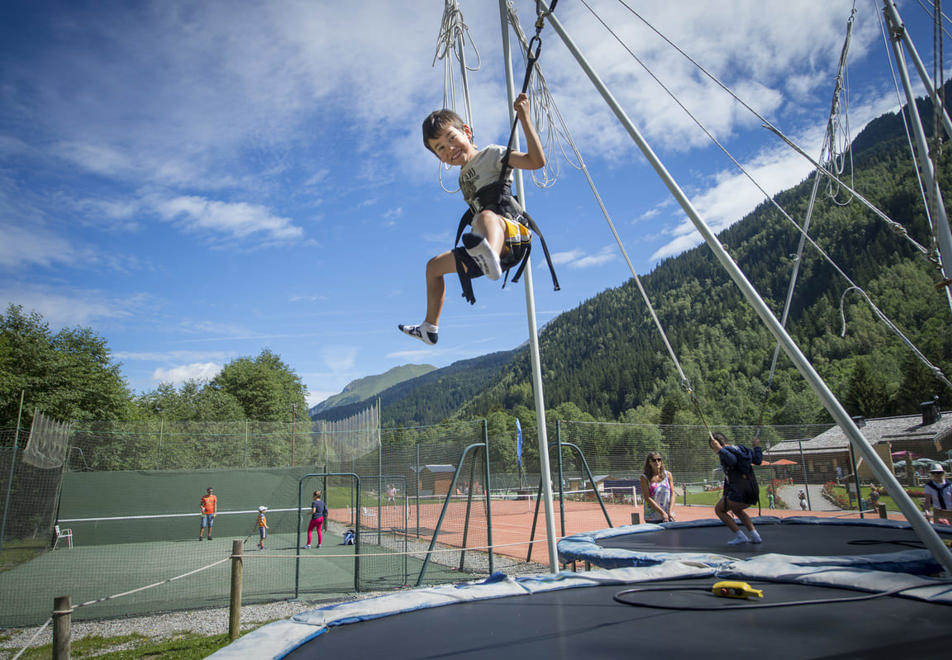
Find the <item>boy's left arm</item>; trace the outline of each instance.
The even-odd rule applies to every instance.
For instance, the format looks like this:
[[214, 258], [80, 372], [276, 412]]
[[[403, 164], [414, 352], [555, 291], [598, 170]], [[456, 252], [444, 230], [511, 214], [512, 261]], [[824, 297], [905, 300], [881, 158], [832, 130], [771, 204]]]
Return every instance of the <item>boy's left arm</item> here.
[[527, 170], [534, 170], [542, 168], [546, 161], [543, 147], [538, 134], [531, 121], [529, 113], [530, 109], [528, 97], [524, 93], [519, 95], [514, 104], [514, 108], [527, 142], [527, 152], [514, 151], [510, 154], [509, 165], [515, 168]]

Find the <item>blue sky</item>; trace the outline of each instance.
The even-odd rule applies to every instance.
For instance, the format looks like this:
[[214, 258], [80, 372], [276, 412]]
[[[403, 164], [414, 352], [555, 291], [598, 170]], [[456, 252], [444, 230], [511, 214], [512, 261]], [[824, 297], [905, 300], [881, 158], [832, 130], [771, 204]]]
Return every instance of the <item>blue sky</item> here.
[[[408, 363], [447, 364], [519, 345], [528, 339], [523, 286], [476, 281], [477, 305], [468, 306], [451, 279], [436, 348], [401, 335], [395, 326], [423, 319], [425, 260], [451, 246], [463, 202], [442, 189], [437, 161], [420, 143], [421, 118], [444, 103], [443, 62], [433, 65], [444, 2], [429, 1], [87, 1], [7, 0], [0, 9], [0, 301], [40, 312], [53, 328], [87, 326], [106, 339], [131, 389], [145, 393], [162, 383], [211, 378], [230, 360], [272, 349], [303, 379], [314, 404], [353, 380]], [[818, 154], [852, 2], [733, 1], [628, 2], [630, 6], [814, 156]], [[542, 68], [555, 102], [570, 129], [639, 274], [700, 241], [687, 220], [550, 27], [543, 32]], [[760, 194], [578, 1], [564, 0], [556, 9], [561, 22], [711, 226], [724, 229], [763, 200]], [[606, 289], [621, 285], [631, 277], [582, 173], [558, 156], [558, 181], [543, 191], [527, 181], [527, 201], [556, 259], [562, 290], [554, 293], [539, 250], [532, 261], [539, 325]], [[591, 6], [771, 194], [801, 181], [811, 167], [615, 0], [589, 0]], [[460, 2], [474, 45], [467, 51], [468, 75], [477, 145], [507, 141], [509, 129], [497, 3], [486, 0]], [[850, 132], [855, 136], [869, 119], [899, 107], [874, 0], [858, 2], [848, 70]], [[931, 17], [917, 1], [898, 5], [924, 60], [932, 67]], [[513, 1], [524, 28], [533, 29], [535, 1]], [[455, 190], [455, 172], [443, 172], [445, 186]]]

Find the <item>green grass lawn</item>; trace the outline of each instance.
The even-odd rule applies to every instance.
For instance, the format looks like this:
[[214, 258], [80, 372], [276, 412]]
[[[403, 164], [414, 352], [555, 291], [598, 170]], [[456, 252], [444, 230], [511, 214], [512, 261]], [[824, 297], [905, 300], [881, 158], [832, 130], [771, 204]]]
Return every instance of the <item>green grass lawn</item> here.
[[[899, 511], [899, 507], [895, 503], [892, 497], [885, 495], [879, 495], [878, 503], [886, 506], [887, 511]], [[861, 496], [866, 502], [866, 508], [872, 508], [870, 497], [870, 487], [861, 485], [860, 490]], [[847, 492], [845, 487], [838, 486], [833, 488], [834, 495], [847, 500]], [[921, 498], [913, 497], [912, 499], [921, 507]]]
[[[690, 505], [701, 506], [712, 506], [719, 501], [723, 492], [719, 489], [712, 491], [694, 492], [688, 491], [686, 499], [686, 504]], [[676, 501], [677, 504], [685, 504], [684, 492], [678, 494]]]
[[[139, 634], [131, 634], [112, 637], [90, 636], [71, 642], [71, 658], [105, 658], [115, 660], [126, 660], [152, 658], [162, 658], [166, 660], [193, 660], [204, 658], [229, 644], [230, 640], [227, 634], [205, 636], [182, 632], [170, 639], [158, 641]], [[52, 643], [28, 649], [21, 657], [26, 660], [45, 660], [52, 657]], [[124, 650], [114, 650], [121, 646]]]
[[[722, 496], [722, 489], [711, 491], [696, 492], [688, 490], [686, 504], [698, 506], [709, 506], [713, 507]], [[766, 494], [763, 488], [761, 490], [761, 506], [766, 508], [767, 504]], [[685, 504], [685, 498], [682, 490], [678, 495], [676, 501], [677, 504]], [[775, 508], [782, 509], [789, 508], [781, 502]]]

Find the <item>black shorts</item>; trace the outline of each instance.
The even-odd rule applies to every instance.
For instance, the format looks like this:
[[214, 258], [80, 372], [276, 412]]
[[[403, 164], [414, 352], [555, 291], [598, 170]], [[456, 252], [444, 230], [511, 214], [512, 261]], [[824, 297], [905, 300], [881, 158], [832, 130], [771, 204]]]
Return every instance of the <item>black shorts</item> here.
[[759, 499], [759, 486], [753, 474], [741, 474], [731, 475], [725, 483], [724, 493], [725, 499], [735, 502], [751, 505], [756, 504]]

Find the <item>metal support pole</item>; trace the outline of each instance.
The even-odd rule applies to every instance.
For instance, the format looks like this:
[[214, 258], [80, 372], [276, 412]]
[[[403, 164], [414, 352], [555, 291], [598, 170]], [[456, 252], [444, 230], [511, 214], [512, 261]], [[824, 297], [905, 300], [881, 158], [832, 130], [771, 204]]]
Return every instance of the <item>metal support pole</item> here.
[[3, 541], [5, 534], [6, 523], [8, 515], [16, 458], [18, 446], [18, 441], [21, 424], [24, 395], [24, 391], [21, 389], [21, 395], [17, 423], [12, 451], [8, 481], [2, 520], [0, 523], [0, 550], [2, 550]]
[[[545, 519], [550, 572], [555, 573], [559, 572], [556, 533], [552, 497], [551, 472], [548, 449], [546, 422], [538, 340], [531, 261], [527, 258], [523, 277], [524, 281], [534, 396], [538, 434], [538, 443], [543, 495], [545, 499]], [[509, 103], [510, 123], [514, 122], [515, 118], [513, 105], [515, 101], [515, 91], [511, 63], [511, 55], [506, 4], [506, 0], [500, 0], [499, 4], [507, 88]], [[514, 170], [514, 177], [518, 196], [523, 205], [526, 204], [521, 170]], [[519, 145], [518, 132], [514, 140], [513, 147], [517, 149]]]
[[421, 476], [420, 453], [419, 439], [416, 440], [416, 460], [415, 483], [415, 489], [416, 495], [415, 499], [416, 505], [416, 535], [418, 539], [420, 536], [420, 483]]
[[[745, 298], [773, 335], [782, 345], [785, 352], [847, 437], [867, 462], [877, 479], [886, 486], [888, 491], [920, 539], [945, 571], [952, 574], [952, 552], [926, 520], [921, 512], [862, 434], [846, 411], [728, 253], [717, 237], [700, 216], [689, 199], [647, 143], [624, 111], [567, 34], [555, 14], [548, 14], [549, 21], [616, 116], [645, 156]], [[550, 10], [544, 0], [538, 0], [544, 11]]]
[[558, 487], [560, 507], [560, 530], [563, 537], [566, 533], [565, 516], [564, 477], [564, 470], [562, 452], [561, 425], [561, 420], [556, 420], [556, 440], [557, 464], [557, 471]]
[[[299, 487], [296, 546], [295, 551], [295, 582], [294, 599], [299, 598], [300, 590], [300, 568], [301, 556], [300, 551], [302, 539], [301, 518], [300, 514], [303, 510], [304, 504], [304, 486], [305, 480], [314, 477], [325, 479], [329, 477], [349, 477], [356, 486], [357, 503], [355, 509], [354, 579], [354, 589], [356, 594], [360, 592], [360, 555], [361, 533], [360, 523], [361, 491], [360, 477], [355, 473], [328, 473], [310, 473], [302, 475], [299, 480]], [[325, 488], [324, 495], [324, 503], [328, 503], [328, 496]], [[380, 521], [378, 512], [378, 527]]]
[[292, 417], [291, 436], [290, 457], [290, 461], [289, 466], [293, 467], [294, 463], [295, 443], [295, 433], [296, 411], [296, 404], [292, 403], [291, 407]]
[[239, 539], [233, 540], [232, 555], [230, 597], [229, 624], [229, 639], [233, 641], [240, 636], [240, 628], [242, 593], [243, 559], [243, 541]]
[[455, 493], [460, 474], [467, 455], [480, 447], [485, 447], [484, 443], [475, 443], [464, 448], [450, 484], [439, 517], [433, 532], [426, 556], [421, 567], [421, 570], [415, 586], [421, 586], [432, 555], [437, 542], [440, 531], [451, 501], [453, 493]]
[[[895, 26], [899, 26], [899, 29], [894, 31], [894, 37], [901, 40], [906, 47], [922, 82], [934, 104], [935, 110], [942, 109], [942, 124], [947, 136], [952, 140], [952, 123], [948, 114], [945, 110], [945, 104], [940, 102], [940, 98], [924, 64], [918, 54], [917, 50], [907, 32], [893, 0], [884, 0], [884, 14], [890, 18]], [[939, 81], [939, 85], [943, 85], [945, 81]]]
[[909, 118], [913, 131], [915, 145], [919, 163], [919, 170], [922, 174], [931, 201], [930, 208], [935, 235], [939, 250], [942, 273], [945, 278], [952, 277], [950, 269], [952, 262], [952, 231], [933, 165], [929, 157], [930, 153], [916, 103], [904, 57], [899, 42], [905, 32], [894, 6], [887, 0], [885, 16], [892, 35], [890, 41], [906, 96]]
[[485, 445], [485, 479], [484, 488], [486, 499], [487, 531], [488, 558], [489, 574], [494, 574], [494, 561], [492, 523], [491, 496], [491, 467], [489, 449], [488, 423], [485, 418], [483, 421], [483, 441]]

